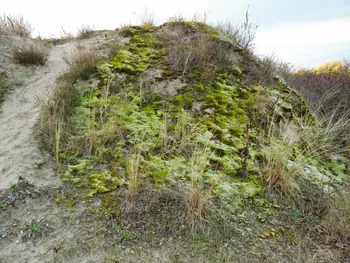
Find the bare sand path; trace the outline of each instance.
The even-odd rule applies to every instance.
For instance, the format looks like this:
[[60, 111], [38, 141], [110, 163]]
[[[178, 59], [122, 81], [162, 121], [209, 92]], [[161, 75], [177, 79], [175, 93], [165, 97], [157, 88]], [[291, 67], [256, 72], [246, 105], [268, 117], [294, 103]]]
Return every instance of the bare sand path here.
[[35, 75], [28, 80], [26, 80], [24, 85], [15, 89], [7, 98], [3, 104], [0, 114], [0, 190], [9, 188], [11, 184], [17, 182], [18, 177], [21, 176], [36, 186], [60, 184], [60, 180], [54, 173], [52, 163], [48, 154], [42, 153], [38, 148], [38, 143], [34, 139], [34, 127], [38, 121], [39, 117], [40, 107], [38, 99], [48, 94], [48, 91], [54, 88], [56, 78], [66, 70], [66, 65], [62, 58], [66, 46], [56, 46], [52, 48], [50, 57], [46, 65], [37, 69]]

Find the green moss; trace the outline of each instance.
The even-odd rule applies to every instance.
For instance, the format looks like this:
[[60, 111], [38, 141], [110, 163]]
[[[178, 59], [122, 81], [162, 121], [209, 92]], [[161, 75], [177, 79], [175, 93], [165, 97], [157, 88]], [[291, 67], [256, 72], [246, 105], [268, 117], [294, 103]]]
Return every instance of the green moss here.
[[127, 50], [120, 50], [117, 54], [109, 63], [111, 66], [111, 68], [115, 69], [118, 71], [130, 74], [134, 74], [136, 70], [136, 69], [132, 64], [134, 61], [133, 53], [132, 53]]
[[169, 171], [173, 168], [168, 166], [169, 163], [166, 161], [157, 156], [151, 156], [148, 162], [147, 160], [144, 167], [147, 167], [148, 173], [153, 182], [156, 186], [161, 185], [167, 184], [170, 180], [169, 175]]
[[103, 194], [101, 193], [106, 193], [114, 190], [122, 184], [122, 181], [120, 177], [119, 177], [115, 174], [109, 171], [105, 170], [104, 170], [97, 173], [93, 173], [89, 175], [89, 184], [91, 189], [88, 194], [88, 197], [92, 197], [94, 194], [98, 193]]
[[173, 71], [171, 71], [167, 69], [165, 70], [163, 70], [162, 75], [163, 78], [166, 79], [164, 78], [169, 79], [174, 79], [178, 77], [178, 73]]
[[[125, 99], [115, 96], [111, 98], [111, 108], [110, 117], [107, 125], [118, 125], [123, 127], [128, 136], [128, 142], [141, 148], [145, 151], [157, 148], [162, 139], [162, 132], [164, 129], [163, 124], [162, 113], [149, 108], [142, 109], [139, 107], [140, 99], [136, 94], [130, 92]], [[127, 100], [131, 94], [132, 102]]]
[[120, 197], [114, 193], [107, 193], [102, 196], [102, 201], [101, 203], [100, 212], [105, 215], [112, 217], [116, 217], [120, 216], [120, 212], [119, 201]]
[[102, 63], [101, 66], [108, 65], [112, 70], [128, 74], [133, 75], [140, 73], [144, 71], [150, 66], [156, 64], [159, 59], [160, 58], [165, 55], [165, 51], [163, 49], [163, 44], [156, 39], [155, 33], [153, 29], [148, 30], [142, 27], [131, 27], [126, 32], [131, 35], [130, 43], [124, 47], [120, 49], [116, 55], [111, 61]]
[[329, 162], [328, 166], [329, 168], [333, 173], [336, 177], [344, 177], [347, 171], [347, 169], [346, 164], [341, 160], [333, 159]]
[[233, 63], [231, 70], [231, 71], [236, 77], [241, 78], [243, 74], [243, 73], [239, 66], [238, 66], [234, 64]]
[[90, 170], [94, 167], [93, 166], [90, 160], [89, 160], [81, 159], [83, 160], [79, 160], [77, 164], [73, 165], [68, 165], [64, 173], [61, 178], [62, 178], [63, 181], [71, 182], [75, 183], [79, 183], [81, 180], [82, 179], [77, 176], [82, 176], [87, 174], [89, 170]]

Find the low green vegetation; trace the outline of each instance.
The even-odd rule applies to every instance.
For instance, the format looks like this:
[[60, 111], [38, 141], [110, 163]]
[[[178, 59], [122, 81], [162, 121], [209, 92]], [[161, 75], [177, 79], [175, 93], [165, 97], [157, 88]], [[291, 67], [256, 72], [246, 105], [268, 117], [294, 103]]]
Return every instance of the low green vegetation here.
[[[319, 135], [327, 133], [327, 128], [319, 122], [299, 93], [261, 69], [250, 51], [241, 47], [232, 39], [221, 38], [220, 32], [202, 23], [184, 22], [171, 22], [160, 26], [126, 27], [119, 30], [121, 36], [129, 38], [129, 43], [119, 47], [113, 59], [102, 61], [93, 60], [70, 63], [71, 71], [62, 77], [51, 100], [43, 104], [41, 115], [41, 132], [48, 148], [54, 155], [63, 181], [86, 193], [86, 199], [101, 204], [93, 209], [97, 215], [119, 223], [112, 228], [120, 239], [137, 244], [144, 242], [155, 243], [161, 235], [187, 239], [189, 247], [196, 243], [200, 252], [206, 247], [205, 257], [208, 262], [235, 262], [234, 250], [236, 239], [254, 246], [262, 240], [286, 240], [286, 246], [294, 246], [302, 227], [294, 227], [301, 219], [305, 222], [303, 227], [315, 229], [313, 224], [325, 225], [322, 230], [344, 240], [350, 238], [347, 230], [342, 231], [333, 224], [339, 219], [330, 210], [335, 209], [345, 215], [349, 212], [347, 207], [348, 197], [337, 195], [336, 189], [345, 189], [348, 182], [349, 160], [343, 152], [326, 150], [315, 143]], [[339, 149], [343, 146], [331, 135], [322, 139], [322, 144], [329, 149]], [[308, 259], [307, 249], [301, 250], [300, 260]], [[167, 93], [166, 89], [180, 84], [175, 93]], [[293, 251], [286, 251], [286, 257], [293, 257]], [[120, 224], [131, 225], [126, 231]], [[77, 52], [69, 60], [76, 61]], [[138, 223], [147, 225], [145, 230]], [[316, 242], [321, 242], [315, 234]], [[178, 35], [171, 34], [175, 29]]]

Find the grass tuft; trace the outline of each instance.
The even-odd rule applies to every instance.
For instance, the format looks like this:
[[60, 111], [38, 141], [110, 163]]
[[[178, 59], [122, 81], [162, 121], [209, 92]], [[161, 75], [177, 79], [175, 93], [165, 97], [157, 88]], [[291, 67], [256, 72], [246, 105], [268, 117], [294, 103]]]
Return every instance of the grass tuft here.
[[282, 194], [288, 193], [296, 189], [297, 187], [295, 180], [298, 170], [296, 166], [290, 160], [292, 156], [290, 149], [286, 147], [281, 146], [281, 142], [276, 142], [272, 141], [270, 145], [265, 150], [266, 159], [263, 170], [263, 178], [267, 185], [269, 189], [274, 189], [278, 191]]
[[152, 27], [156, 25], [156, 20], [154, 12], [150, 12], [147, 8], [147, 6], [145, 6], [143, 12], [139, 15], [138, 16], [140, 20], [142, 26], [146, 27]]
[[61, 151], [61, 145], [63, 141], [68, 130], [67, 126], [74, 111], [74, 107], [79, 99], [79, 95], [76, 89], [72, 86], [65, 85], [63, 84], [59, 84], [51, 95], [45, 100], [41, 100], [40, 125], [40, 134], [44, 140], [45, 144], [50, 151], [54, 153], [57, 166], [59, 163], [59, 155]]
[[27, 43], [19, 45], [15, 45], [11, 46], [10, 51], [10, 52], [12, 56], [15, 61], [21, 64], [28, 65], [44, 65], [47, 61], [49, 59], [50, 49], [45, 45], [39, 42], [35, 42], [33, 43]]
[[130, 155], [127, 161], [126, 169], [127, 173], [127, 187], [128, 185], [127, 191], [127, 195], [128, 199], [133, 200], [135, 200], [137, 196], [139, 191], [140, 181], [140, 176], [139, 171], [141, 156], [141, 152], [138, 148]]
[[65, 54], [63, 58], [65, 62], [69, 65], [71, 69], [71, 73], [76, 76], [85, 79], [89, 78], [92, 74], [96, 72], [97, 68], [96, 67], [97, 63], [99, 62], [101, 58], [97, 52], [91, 49], [83, 47], [83, 46], [78, 43], [75, 46], [71, 51]]
[[202, 221], [208, 209], [211, 196], [211, 189], [205, 189], [203, 185], [203, 175], [205, 171], [209, 165], [209, 152], [205, 149], [202, 151], [196, 151], [193, 155], [191, 159], [190, 175], [189, 176], [191, 181], [189, 187], [187, 195], [187, 210], [192, 230], [196, 229], [199, 222]]

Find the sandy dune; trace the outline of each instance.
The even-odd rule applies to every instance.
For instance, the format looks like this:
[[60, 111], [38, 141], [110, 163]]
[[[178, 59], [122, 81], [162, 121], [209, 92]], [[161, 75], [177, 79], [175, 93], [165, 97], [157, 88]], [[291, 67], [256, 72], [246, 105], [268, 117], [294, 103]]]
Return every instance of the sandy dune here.
[[60, 179], [55, 174], [52, 168], [52, 164], [48, 155], [38, 150], [38, 143], [34, 141], [34, 136], [33, 129], [38, 121], [40, 109], [38, 98], [47, 95], [49, 90], [53, 89], [57, 77], [65, 71], [66, 65], [62, 59], [66, 46], [56, 46], [52, 48], [50, 58], [46, 66], [38, 68], [33, 76], [22, 85], [11, 92], [3, 104], [0, 116], [0, 190], [8, 188], [11, 184], [16, 182], [18, 177], [21, 176], [33, 184], [37, 186], [60, 183]]

